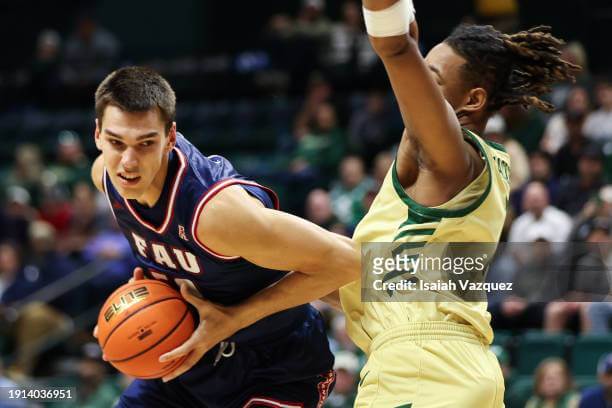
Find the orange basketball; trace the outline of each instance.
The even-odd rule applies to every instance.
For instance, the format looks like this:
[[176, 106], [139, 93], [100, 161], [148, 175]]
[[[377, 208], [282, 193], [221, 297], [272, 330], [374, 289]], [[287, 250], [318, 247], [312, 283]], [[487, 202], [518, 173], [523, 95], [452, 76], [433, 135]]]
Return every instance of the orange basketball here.
[[185, 357], [162, 363], [158, 361], [160, 356], [184, 343], [194, 331], [195, 323], [187, 304], [177, 291], [164, 282], [153, 280], [139, 280], [123, 285], [111, 294], [101, 309], [98, 319], [98, 341], [108, 361], [121, 372], [131, 376], [143, 379], [159, 378], [171, 372], [184, 361]]

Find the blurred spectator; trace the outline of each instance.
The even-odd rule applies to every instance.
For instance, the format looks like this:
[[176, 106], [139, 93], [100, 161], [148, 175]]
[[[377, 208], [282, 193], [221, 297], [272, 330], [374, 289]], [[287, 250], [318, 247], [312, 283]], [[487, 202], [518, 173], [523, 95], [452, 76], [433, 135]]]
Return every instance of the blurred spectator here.
[[[5, 376], [4, 371], [4, 367], [2, 362], [0, 359], [0, 388], [5, 389], [9, 387], [18, 389], [19, 385], [10, 379]], [[4, 400], [2, 406], [4, 408], [25, 408], [31, 405], [25, 400], [20, 400], [16, 399], [10, 402]]]
[[31, 198], [27, 190], [22, 187], [16, 186], [7, 188], [3, 207], [0, 210], [0, 240], [12, 241], [16, 243], [22, 248], [26, 248], [28, 244], [28, 228], [29, 222], [37, 217], [37, 211], [30, 204]]
[[[71, 322], [66, 316], [47, 304], [39, 302], [30, 302], [21, 306], [10, 315], [14, 315], [10, 332], [13, 338], [11, 339], [16, 348], [15, 353], [15, 362], [9, 367], [10, 377], [18, 379], [30, 376], [35, 368], [42, 347], [56, 335], [67, 332], [71, 327]], [[6, 243], [0, 245], [0, 304], [7, 307], [30, 294], [29, 290], [22, 291], [24, 284], [28, 279], [27, 274], [35, 275], [24, 268], [16, 248], [12, 245]]]
[[331, 29], [331, 23], [325, 14], [325, 0], [302, 0], [302, 7], [299, 12], [295, 24], [295, 31], [298, 36], [301, 36], [318, 41], [323, 41], [327, 39]]
[[84, 152], [80, 138], [75, 132], [63, 130], [59, 133], [56, 148], [56, 161], [47, 169], [54, 179], [53, 181], [63, 187], [66, 191], [70, 192], [78, 182], [90, 182], [90, 174], [91, 164]]
[[378, 91], [371, 91], [367, 96], [365, 106], [353, 112], [349, 122], [349, 140], [351, 147], [361, 155], [366, 162], [366, 166], [370, 164], [375, 156], [382, 151], [389, 148], [397, 142], [399, 142], [400, 134], [394, 134], [393, 130], [390, 125], [388, 108], [383, 94]]
[[549, 120], [542, 140], [540, 144], [541, 149], [553, 155], [555, 155], [559, 150], [569, 139], [569, 133], [567, 117], [569, 114], [573, 117], [587, 117], [591, 109], [590, 104], [589, 95], [586, 89], [580, 86], [576, 86], [569, 91], [563, 111], [553, 114]]
[[369, 72], [378, 62], [378, 58], [371, 46], [362, 19], [362, 13], [360, 4], [353, 0], [347, 0], [342, 5], [342, 21], [334, 24], [331, 29], [326, 59], [325, 64], [329, 69], [334, 80], [348, 87], [354, 86], [359, 77]]
[[365, 214], [364, 201], [365, 196], [372, 186], [372, 181], [366, 175], [363, 160], [357, 156], [347, 156], [340, 162], [340, 179], [332, 184], [330, 192], [332, 207], [334, 213], [342, 223], [348, 226], [352, 231]]
[[588, 146], [582, 151], [578, 160], [578, 175], [564, 179], [561, 184], [557, 202], [558, 207], [573, 216], [579, 213], [592, 196], [596, 196], [599, 190], [603, 185], [603, 164], [604, 156], [599, 146], [593, 144]]
[[597, 102], [599, 106], [599, 109], [589, 115], [584, 126], [584, 133], [591, 139], [600, 143], [612, 140], [612, 80], [606, 80], [599, 83], [596, 90]]
[[114, 220], [110, 223], [110, 227], [99, 231], [88, 241], [83, 249], [82, 256], [83, 261], [87, 262], [102, 261], [101, 268], [101, 272], [91, 279], [86, 285], [88, 296], [86, 304], [90, 307], [94, 307], [98, 304], [103, 303], [113, 290], [124, 283], [131, 278], [133, 269], [138, 265], [132, 253], [129, 243], [119, 229]]
[[532, 243], [516, 243], [508, 245], [505, 251], [494, 260], [488, 279], [498, 282], [514, 282], [513, 289], [509, 294], [498, 293], [489, 298], [489, 310], [492, 316], [492, 324], [495, 329], [513, 330], [520, 329], [539, 329], [543, 327], [547, 302], [558, 298], [563, 294], [561, 286], [563, 277], [558, 274], [559, 258], [553, 255], [553, 244], [541, 238]]
[[529, 157], [529, 171], [530, 177], [527, 183], [523, 184], [520, 188], [511, 193], [510, 200], [514, 209], [517, 214], [521, 214], [523, 211], [522, 204], [524, 192], [529, 183], [535, 181], [540, 182], [546, 186], [549, 196], [551, 202], [556, 202], [559, 188], [558, 180], [554, 176], [552, 166], [552, 158], [548, 153], [538, 150], [531, 153]]
[[308, 133], [310, 124], [316, 120], [317, 112], [321, 104], [330, 103], [333, 93], [330, 83], [323, 77], [319, 74], [313, 74], [308, 82], [308, 86], [304, 102], [300, 110], [296, 115], [294, 123], [294, 135], [298, 140], [305, 136]]
[[569, 94], [572, 88], [577, 84], [591, 91], [593, 85], [589, 69], [589, 64], [587, 54], [584, 45], [577, 41], [573, 41], [563, 46], [561, 57], [565, 60], [581, 67], [581, 71], [576, 76], [576, 82], [568, 81], [560, 83], [554, 85], [550, 97], [553, 104], [558, 107], [565, 105]]
[[544, 132], [545, 124], [540, 114], [533, 109], [526, 109], [520, 106], [505, 106], [500, 112], [506, 123], [506, 131], [507, 135], [521, 144], [528, 154], [537, 149]]
[[65, 234], [58, 243], [59, 249], [64, 252], [79, 256], [89, 241], [99, 230], [100, 225], [105, 221], [104, 217], [99, 214], [96, 202], [96, 194], [89, 183], [80, 183], [75, 186], [72, 201], [72, 214], [69, 227]]
[[0, 303], [7, 304], [3, 299], [8, 290], [13, 284], [19, 275], [22, 268], [18, 250], [16, 246], [7, 242], [0, 244]]
[[588, 139], [584, 136], [583, 127], [585, 116], [580, 113], [567, 113], [564, 117], [568, 132], [568, 141], [557, 151], [555, 158], [555, 173], [557, 177], [572, 176], [577, 174], [577, 166], [578, 160], [583, 151], [589, 144]]
[[606, 185], [600, 189], [597, 195], [592, 198], [582, 209], [576, 218], [576, 226], [573, 233], [572, 241], [581, 242], [585, 242], [594, 225], [593, 223], [596, 218], [612, 219], [612, 185]]
[[587, 306], [586, 315], [587, 321], [586, 328], [586, 332], [590, 334], [601, 335], [609, 334], [611, 330], [610, 323], [612, 319], [612, 304], [609, 299], [605, 301], [592, 303]]
[[47, 29], [43, 31], [38, 35], [35, 54], [30, 69], [31, 74], [30, 85], [30, 97], [36, 98], [37, 101], [48, 107], [54, 98], [55, 99], [61, 85], [59, 73], [61, 57], [61, 39], [59, 35], [56, 31]]
[[586, 253], [577, 259], [572, 274], [571, 290], [577, 292], [576, 296], [588, 296], [583, 299], [579, 297], [574, 300], [579, 301], [602, 301], [612, 294], [612, 284], [609, 265], [612, 265], [612, 251], [611, 224], [612, 219], [608, 218], [597, 218], [594, 219], [592, 228], [586, 240]]
[[42, 195], [45, 187], [44, 172], [45, 168], [40, 150], [38, 146], [33, 144], [20, 144], [15, 151], [15, 158], [11, 168], [5, 171], [0, 177], [0, 185], [5, 192], [8, 187], [16, 186], [21, 187], [28, 191], [31, 203], [35, 208], [40, 204]]
[[572, 220], [566, 213], [550, 205], [548, 192], [545, 186], [540, 182], [533, 181], [527, 185], [523, 198], [523, 208], [525, 212], [515, 220], [510, 230], [508, 240], [510, 242], [532, 242], [539, 238], [543, 238], [550, 242], [566, 242], [572, 229]]
[[354, 402], [357, 391], [358, 376], [359, 368], [359, 360], [351, 351], [339, 351], [335, 353], [334, 371], [336, 369], [336, 381], [334, 389], [332, 393], [326, 401], [324, 406], [331, 408], [349, 408], [353, 407]]
[[323, 228], [343, 235], [347, 235], [346, 227], [342, 224], [334, 214], [332, 210], [331, 198], [328, 192], [322, 189], [316, 189], [309, 192], [306, 202], [306, 218], [310, 221]]
[[596, 219], [593, 228], [590, 233], [583, 248], [569, 248], [579, 253], [571, 263], [571, 269], [567, 278], [567, 290], [563, 300], [552, 302], [547, 305], [544, 329], [548, 332], [555, 333], [560, 332], [567, 328], [573, 320], [578, 320], [580, 332], [586, 332], [590, 330], [591, 322], [588, 315], [590, 301], [604, 301], [612, 292], [612, 284], [608, 270], [612, 260], [610, 232], [610, 219]]
[[524, 408], [574, 408], [578, 407], [579, 399], [579, 394], [573, 391], [573, 380], [570, 372], [566, 364], [562, 359], [556, 358], [551, 358], [545, 360], [539, 364], [535, 371], [534, 388], [534, 394], [528, 401]]
[[506, 125], [502, 115], [494, 115], [488, 122], [484, 132], [484, 138], [501, 145], [505, 148], [510, 157], [511, 167], [511, 178], [510, 182], [511, 192], [515, 190], [525, 183], [529, 177], [529, 166], [527, 156], [522, 146], [513, 139], [506, 136]]
[[64, 53], [64, 57], [66, 64], [63, 74], [64, 79], [67, 83], [76, 84], [84, 84], [97, 81], [109, 72], [117, 60], [120, 49], [120, 44], [116, 37], [110, 32], [99, 25], [92, 15], [85, 13], [77, 19], [75, 30], [66, 41]]
[[372, 173], [372, 185], [365, 195], [363, 203], [363, 207], [366, 212], [368, 211], [378, 193], [394, 161], [393, 155], [387, 151], [380, 152], [375, 158]]
[[603, 356], [600, 360], [597, 367], [597, 373], [599, 384], [583, 391], [580, 401], [579, 408], [609, 408], [612, 404], [612, 353]]
[[[43, 221], [35, 221], [30, 224], [29, 229], [30, 250], [22, 263], [22, 267], [18, 269], [10, 285], [6, 287], [0, 298], [3, 304], [12, 304], [20, 301], [69, 274], [76, 269], [74, 264], [67, 258], [55, 250], [56, 236], [53, 226]], [[76, 314], [79, 310], [79, 304], [74, 302], [74, 296], [68, 295], [53, 299], [48, 303], [56, 309], [67, 314]], [[78, 296], [78, 293], [72, 294]]]
[[55, 229], [59, 235], [65, 234], [68, 230], [70, 226], [72, 215], [72, 207], [69, 196], [69, 191], [62, 190], [60, 186], [55, 185], [54, 187], [46, 189], [43, 195], [41, 203], [39, 207], [40, 211], [40, 218], [45, 221], [49, 222]]
[[341, 160], [345, 149], [345, 139], [343, 131], [338, 125], [335, 108], [330, 103], [321, 103], [315, 111], [315, 116], [313, 121], [306, 133], [299, 140], [292, 167], [293, 173], [300, 173], [306, 171], [311, 171], [318, 172], [324, 180], [329, 180], [336, 172], [337, 163]]
[[346, 322], [345, 318], [343, 314], [336, 314], [332, 319], [330, 325], [330, 346], [333, 352], [337, 352], [342, 350], [347, 351], [354, 352], [358, 352], [357, 348], [348, 335], [346, 328]]
[[379, 190], [383, 183], [394, 161], [394, 157], [390, 151], [384, 151], [377, 154], [375, 158], [373, 167], [372, 172], [372, 177], [375, 185], [372, 187], [377, 191]]
[[[78, 406], [85, 408], [101, 408], [113, 406], [115, 405], [122, 391], [120, 385], [115, 376], [108, 376], [107, 364], [103, 361], [102, 362], [98, 344], [89, 343], [84, 345], [85, 355], [78, 363], [77, 370], [78, 382], [76, 387]], [[98, 349], [97, 353], [90, 351]]]

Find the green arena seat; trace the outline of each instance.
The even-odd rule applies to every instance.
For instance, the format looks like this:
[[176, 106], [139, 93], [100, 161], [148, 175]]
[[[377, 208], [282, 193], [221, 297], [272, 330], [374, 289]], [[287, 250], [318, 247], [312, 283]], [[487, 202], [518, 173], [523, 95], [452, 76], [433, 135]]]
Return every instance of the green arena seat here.
[[571, 368], [574, 375], [587, 376], [591, 376], [596, 375], [597, 364], [601, 356], [612, 351], [612, 334], [605, 334], [601, 335], [584, 335], [577, 338], [572, 350], [571, 361]]
[[533, 374], [534, 370], [542, 360], [551, 357], [557, 357], [564, 358], [566, 353], [567, 346], [572, 341], [572, 336], [565, 334], [550, 334], [538, 331], [536, 332], [527, 332], [520, 340], [517, 349], [517, 368], [518, 374], [525, 375]]

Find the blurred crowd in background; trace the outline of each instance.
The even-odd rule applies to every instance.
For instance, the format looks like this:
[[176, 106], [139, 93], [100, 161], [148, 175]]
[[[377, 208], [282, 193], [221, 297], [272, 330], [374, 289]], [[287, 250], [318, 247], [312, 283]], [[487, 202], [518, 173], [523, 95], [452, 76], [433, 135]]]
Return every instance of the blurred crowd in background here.
[[[128, 279], [135, 265], [128, 243], [117, 228], [103, 196], [91, 184], [89, 173], [96, 152], [93, 143], [93, 89], [110, 70], [128, 63], [143, 63], [158, 69], [178, 91], [177, 129], [206, 154], [222, 154], [230, 159], [242, 173], [278, 191], [282, 209], [304, 217], [322, 227], [349, 236], [366, 213], [394, 159], [403, 124], [381, 64], [368, 43], [358, 2], [343, 1], [338, 19], [327, 16], [324, 0], [305, 0], [296, 14], [275, 14], [261, 27], [259, 48], [227, 56], [191, 56], [168, 60], [153, 59], [135, 60], [121, 53], [122, 41], [89, 13], [78, 14], [73, 32], [64, 35], [50, 28], [38, 34], [30, 64], [0, 72], [1, 105], [0, 228], [0, 385], [15, 383], [70, 384], [77, 387], [79, 407], [109, 407], [130, 379], [118, 374], [100, 359], [100, 352], [91, 334], [100, 305], [113, 290]], [[502, 242], [537, 244], [520, 251], [506, 245], [489, 272], [492, 280], [522, 282], [511, 296], [492, 295], [489, 306], [496, 337], [494, 348], [507, 380], [507, 407], [599, 407], [592, 402], [612, 393], [612, 352], [611, 322], [612, 262], [612, 67], [602, 67], [593, 75], [584, 45], [568, 37], [563, 57], [584, 67], [576, 82], [557, 85], [547, 98], [560, 109], [552, 115], [510, 106], [491, 119], [483, 137], [504, 146], [512, 158], [512, 190]], [[315, 303], [326, 317], [338, 373], [336, 387], [326, 407], [351, 407], [364, 358], [346, 335], [343, 315], [322, 303]], [[464, 18], [465, 22], [490, 22], [507, 31], [522, 28], [515, 0], [481, 0], [474, 2], [478, 14]], [[560, 269], [567, 270], [563, 294], [544, 287], [535, 295], [529, 278]], [[580, 251], [565, 243], [588, 243]], [[225, 87], [229, 95], [214, 95]]]

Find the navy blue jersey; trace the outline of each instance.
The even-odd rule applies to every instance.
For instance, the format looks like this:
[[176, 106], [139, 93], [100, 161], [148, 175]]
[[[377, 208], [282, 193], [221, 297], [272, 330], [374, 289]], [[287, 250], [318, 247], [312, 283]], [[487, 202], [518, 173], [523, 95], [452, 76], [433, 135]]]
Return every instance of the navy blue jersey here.
[[[220, 156], [205, 156], [181, 135], [177, 134], [176, 145], [170, 155], [167, 178], [160, 198], [152, 209], [139, 204], [134, 200], [124, 199], [115, 189], [105, 171], [103, 183], [108, 200], [119, 226], [127, 238], [137, 259], [144, 267], [149, 277], [166, 280], [175, 286], [175, 279], [190, 279], [206, 299], [222, 305], [232, 305], [240, 302], [282, 278], [286, 272], [263, 268], [239, 257], [228, 257], [214, 252], [196, 238], [197, 221], [206, 204], [218, 193], [228, 186], [239, 185], [269, 208], [278, 209], [278, 200], [274, 192], [238, 174], [229, 161]], [[309, 314], [310, 306], [304, 305], [274, 314], [235, 334], [230, 341], [258, 341], [281, 335], [292, 329]]]

